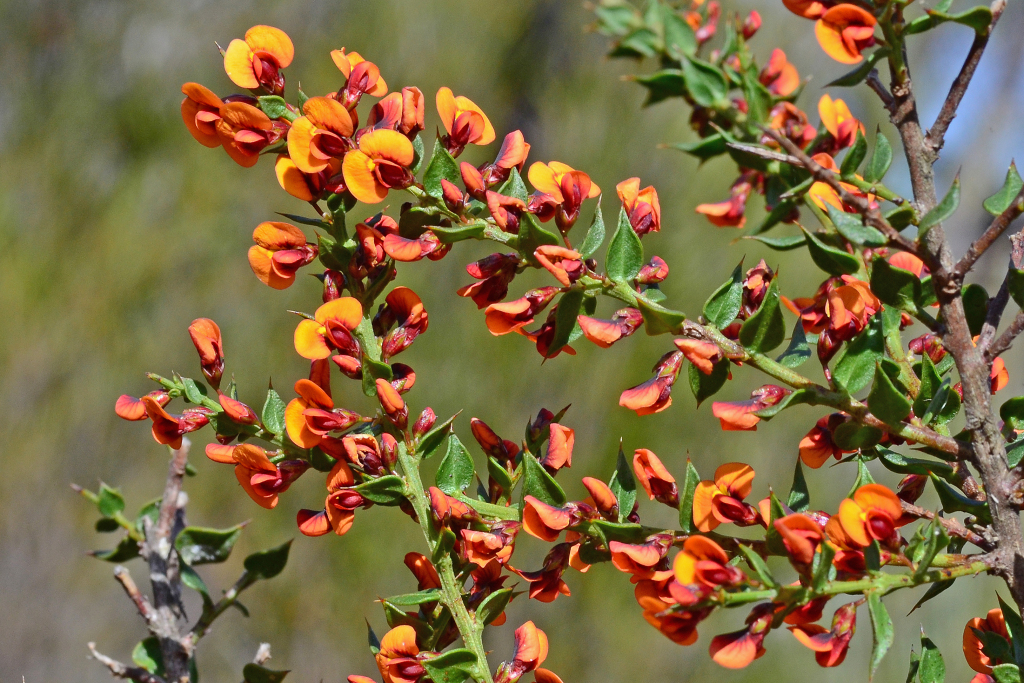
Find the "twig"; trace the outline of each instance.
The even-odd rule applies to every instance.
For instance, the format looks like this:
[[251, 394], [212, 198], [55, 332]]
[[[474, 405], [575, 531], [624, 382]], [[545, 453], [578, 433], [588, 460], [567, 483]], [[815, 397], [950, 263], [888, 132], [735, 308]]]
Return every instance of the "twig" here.
[[1009, 299], [1009, 270], [995, 296], [990, 299], [984, 324], [978, 338], [977, 347], [985, 354], [992, 343]]
[[920, 518], [924, 518], [929, 520], [938, 519], [940, 524], [948, 534], [961, 538], [984, 550], [989, 551], [993, 549], [991, 543], [976, 533], [966, 528], [960, 521], [955, 518], [936, 517], [935, 513], [925, 508], [901, 501], [902, 508], [904, 513]]
[[117, 678], [132, 680], [138, 683], [167, 683], [164, 679], [138, 667], [130, 667], [97, 651], [94, 642], [89, 642], [88, 647], [91, 653], [91, 657], [107, 667], [111, 674]]
[[128, 596], [136, 606], [140, 614], [147, 623], [147, 625], [153, 621], [155, 614], [152, 606], [146, 596], [142, 595], [127, 569], [119, 564], [114, 569], [114, 577], [122, 586]]
[[811, 173], [814, 178], [829, 185], [840, 197], [843, 202], [853, 207], [864, 217], [868, 224], [882, 232], [890, 241], [909, 253], [919, 256], [927, 263], [916, 244], [896, 231], [884, 217], [877, 205], [847, 191], [840, 181], [838, 174], [821, 166], [790, 140], [776, 131], [769, 128], [762, 128], [763, 131], [775, 140], [798, 161], [800, 165]]
[[956, 117], [958, 108], [969, 86], [988, 43], [991, 34], [996, 24], [999, 20], [1006, 6], [1006, 0], [996, 0], [991, 4], [992, 18], [991, 23], [985, 32], [977, 34], [959, 73], [953, 82], [941, 109], [925, 139], [936, 159], [944, 143], [944, 136], [952, 120]]
[[1009, 328], [1006, 329], [1001, 336], [997, 338], [985, 352], [985, 358], [987, 362], [990, 362], [1010, 348], [1017, 337], [1024, 332], [1024, 311], [1020, 311], [1014, 319]]
[[894, 99], [892, 95], [881, 81], [877, 69], [872, 69], [865, 82], [879, 97], [887, 110], [892, 112], [894, 105]]
[[953, 277], [960, 283], [977, 261], [1005, 231], [1015, 219], [1024, 213], [1024, 188], [1016, 196], [1010, 206], [994, 219], [986, 230], [970, 246], [964, 255], [957, 263], [953, 272]]

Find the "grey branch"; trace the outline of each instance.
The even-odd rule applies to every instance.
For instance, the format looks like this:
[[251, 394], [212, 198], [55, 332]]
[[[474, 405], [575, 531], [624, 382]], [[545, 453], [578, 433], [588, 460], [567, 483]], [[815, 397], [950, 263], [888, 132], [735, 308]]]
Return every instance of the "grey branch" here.
[[138, 683], [167, 683], [164, 679], [149, 672], [139, 667], [130, 667], [97, 651], [93, 641], [87, 644], [92, 658], [104, 665], [110, 671], [111, 675], [117, 678], [135, 681]]
[[114, 569], [114, 577], [122, 586], [125, 592], [135, 605], [143, 619], [150, 625], [155, 617], [155, 612], [147, 597], [142, 595], [127, 569], [119, 564]]

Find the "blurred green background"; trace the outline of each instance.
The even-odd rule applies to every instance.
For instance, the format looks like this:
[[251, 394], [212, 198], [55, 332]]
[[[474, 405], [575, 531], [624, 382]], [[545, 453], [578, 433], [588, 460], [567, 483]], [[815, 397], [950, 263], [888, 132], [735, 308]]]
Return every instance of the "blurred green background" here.
[[[126, 662], [145, 629], [105, 565], [83, 554], [113, 541], [93, 533], [94, 510], [67, 487], [72, 481], [95, 488], [98, 478], [123, 489], [131, 512], [160, 492], [167, 460], [144, 424], [123, 423], [112, 412], [117, 395], [149, 391], [145, 370], [200, 376], [186, 327], [196, 316], [212, 317], [223, 329], [229, 366], [246, 401], [260, 406], [268, 377], [285, 391], [307, 368], [292, 350], [293, 309], [312, 311], [318, 303], [318, 283], [306, 276], [286, 292], [271, 291], [254, 279], [244, 258], [253, 226], [280, 211], [301, 212], [304, 207], [278, 189], [269, 160], [248, 171], [192, 140], [179, 119], [180, 83], [194, 79], [225, 95], [232, 91], [215, 48], [260, 22], [284, 28], [297, 44], [297, 59], [287, 73], [290, 92], [323, 93], [339, 85], [327, 51], [343, 46], [376, 61], [391, 88], [416, 84], [429, 96], [444, 84], [480, 103], [501, 134], [520, 127], [533, 147], [530, 161], [557, 159], [587, 171], [606, 190], [605, 213], [614, 213], [613, 185], [634, 174], [658, 188], [664, 210], [664, 230], [644, 243], [672, 266], [664, 287], [674, 306], [693, 312], [743, 255], [749, 267], [762, 257], [780, 269], [785, 293], [808, 296], [823, 277], [804, 257], [771, 253], [693, 215], [695, 204], [725, 198], [734, 173], [727, 163], [698, 163], [658, 144], [692, 140], [685, 108], [675, 101], [642, 110], [643, 91], [623, 77], [653, 67], [604, 59], [607, 40], [584, 29], [594, 18], [581, 3], [550, 0], [481, 3], [473, 0], [245, 1], [6, 0], [0, 4], [0, 479], [0, 681], [109, 680], [103, 667], [86, 660], [86, 641]], [[473, 304], [453, 292], [468, 281], [464, 264], [489, 252], [480, 245], [461, 245], [447, 259], [404, 266], [400, 280], [421, 294], [431, 317], [430, 331], [400, 358], [419, 372], [412, 407], [432, 406], [441, 417], [464, 409], [457, 431], [469, 442], [468, 418], [476, 415], [513, 440], [536, 410], [574, 404], [565, 421], [577, 432], [574, 468], [561, 477], [571, 496], [582, 497], [581, 475], [609, 475], [620, 436], [627, 450], [649, 446], [679, 475], [688, 452], [705, 477], [723, 462], [741, 458], [757, 468], [754, 497], [788, 487], [800, 437], [820, 414], [802, 407], [752, 433], [722, 434], [707, 405], [697, 411], [683, 381], [671, 410], [642, 419], [616, 405], [619, 391], [642, 381], [670, 341], [638, 335], [604, 352], [581, 340], [575, 359], [564, 355], [545, 364], [521, 337], [491, 338]], [[231, 584], [246, 553], [298, 536], [286, 573], [245, 595], [252, 619], [228, 613], [199, 652], [204, 681], [235, 681], [261, 640], [273, 643], [273, 667], [293, 669], [292, 680], [339, 682], [350, 673], [377, 674], [365, 645], [365, 617], [382, 633], [384, 621], [372, 599], [415, 587], [400, 558], [423, 545], [418, 529], [393, 509], [361, 512], [348, 536], [305, 539], [294, 528], [295, 509], [319, 505], [323, 481], [312, 475], [297, 483], [272, 513], [255, 506], [238, 488], [231, 471], [202, 457], [203, 431], [193, 459], [200, 476], [188, 480], [190, 522], [221, 527], [252, 517], [231, 562], [203, 572], [215, 590]], [[738, 628], [744, 613], [720, 614], [705, 623], [696, 646], [678, 648], [644, 623], [626, 576], [606, 565], [566, 576], [574, 595], [545, 606], [519, 598], [510, 609], [508, 625], [489, 632], [493, 665], [510, 653], [514, 626], [533, 618], [551, 637], [550, 665], [566, 682], [648, 680], [864, 680], [871, 637], [865, 612], [846, 667], [824, 671], [787, 632], [771, 634], [766, 657], [743, 672], [726, 671], [711, 663], [705, 650], [712, 634]], [[946, 185], [961, 166], [965, 197], [951, 232], [959, 250], [987, 224], [979, 201], [997, 189], [1011, 157], [1022, 149], [1022, 6], [1012, 2], [952, 132], [938, 174]], [[995, 581], [967, 580], [904, 620], [917, 595], [899, 594], [887, 599], [900, 631], [878, 679], [901, 681], [921, 624], [944, 650], [951, 681], [970, 678], [958, 647], [965, 620], [994, 606]], [[753, 43], [763, 58], [779, 44], [810, 82], [800, 102], [812, 115], [823, 85], [844, 72], [817, 48], [810, 24], [784, 11], [780, 2], [728, 1], [726, 11], [760, 10], [766, 24]], [[930, 120], [971, 39], [968, 28], [944, 27], [915, 42], [912, 55], [924, 119]], [[809, 473], [814, 507], [832, 509], [855, 476], [845, 467]], [[839, 92], [872, 131], [884, 113], [868, 91]], [[983, 260], [979, 280], [994, 290], [1007, 255], [1002, 246]], [[742, 399], [761, 379], [740, 369], [722, 396]], [[1020, 394], [1024, 365], [1016, 349], [1007, 355], [1012, 382], [1003, 395]], [[526, 537], [517, 556], [526, 568], [538, 567], [542, 547]], [[351, 408], [366, 400], [335, 376], [335, 392]], [[892, 187], [907, 190], [901, 166], [891, 171]], [[672, 518], [644, 503], [645, 519]], [[482, 162], [493, 150], [471, 150], [466, 158]], [[534, 282], [526, 276], [513, 285], [516, 294]], [[138, 561], [131, 566], [140, 584], [146, 575]], [[878, 471], [879, 480], [895, 486], [896, 476]], [[438, 123], [428, 105], [428, 132]]]

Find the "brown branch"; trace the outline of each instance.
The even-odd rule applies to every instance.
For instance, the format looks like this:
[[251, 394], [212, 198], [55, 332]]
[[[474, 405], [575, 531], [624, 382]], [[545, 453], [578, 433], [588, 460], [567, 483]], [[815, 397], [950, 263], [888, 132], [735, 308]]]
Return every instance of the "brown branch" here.
[[1024, 188], [1016, 196], [1010, 206], [994, 219], [986, 230], [970, 246], [967, 251], [957, 263], [953, 272], [953, 277], [961, 283], [977, 261], [1006, 230], [1014, 220], [1024, 212]]
[[149, 624], [154, 620], [155, 613], [153, 608], [146, 596], [142, 595], [126, 567], [118, 565], [114, 569], [114, 577], [122, 586], [125, 592], [135, 605], [143, 619]]
[[1015, 339], [1024, 332], [1024, 311], [1020, 311], [1017, 315], [1009, 327], [985, 351], [984, 357], [988, 363], [1009, 349], [1012, 345]]
[[958, 108], [969, 86], [988, 43], [991, 34], [1006, 7], [1006, 0], [995, 0], [991, 6], [993, 17], [991, 22], [984, 34], [977, 34], [959, 73], [953, 82], [941, 109], [925, 139], [936, 159], [944, 143], [944, 137], [951, 122], [956, 117]]
[[829, 185], [839, 196], [843, 203], [853, 207], [862, 215], [867, 223], [881, 232], [894, 244], [914, 255], [923, 256], [915, 243], [902, 235], [885, 219], [876, 203], [869, 202], [866, 198], [855, 195], [847, 191], [840, 181], [840, 175], [821, 166], [788, 138], [769, 128], [761, 129], [777, 142], [804, 168], [809, 171], [814, 178]]
[[887, 110], [892, 112], [894, 105], [894, 99], [892, 95], [881, 81], [877, 69], [872, 69], [865, 82], [879, 97]]
[[130, 667], [97, 651], [93, 641], [87, 644], [92, 658], [104, 665], [110, 671], [111, 675], [117, 678], [130, 680], [140, 683], [167, 683], [164, 679], [138, 667]]
[[1009, 270], [995, 296], [990, 299], [985, 320], [978, 338], [977, 345], [982, 352], [987, 354], [988, 349], [992, 343], [1009, 299]]
[[905, 501], [901, 501], [902, 508], [904, 513], [920, 518], [932, 520], [937, 518], [947, 534], [961, 538], [984, 550], [989, 551], [993, 549], [989, 542], [978, 534], [966, 528], [960, 521], [955, 518], [936, 517], [935, 513], [927, 509], [909, 503]]

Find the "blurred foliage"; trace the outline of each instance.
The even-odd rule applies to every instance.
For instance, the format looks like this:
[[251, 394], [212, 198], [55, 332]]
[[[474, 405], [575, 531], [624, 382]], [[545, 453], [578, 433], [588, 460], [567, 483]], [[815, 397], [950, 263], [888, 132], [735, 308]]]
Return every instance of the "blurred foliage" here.
[[[278, 211], [298, 212], [303, 206], [279, 190], [268, 161], [249, 171], [192, 141], [179, 118], [180, 83], [194, 79], [224, 94], [231, 91], [215, 48], [260, 22], [286, 29], [298, 47], [288, 84], [313, 94], [337, 86], [328, 51], [345, 45], [377, 62], [391, 87], [414, 84], [430, 95], [442, 84], [471, 97], [486, 110], [500, 133], [520, 127], [533, 147], [530, 160], [560, 160], [587, 171], [607, 192], [605, 212], [612, 210], [614, 183], [635, 174], [661, 192], [664, 229], [647, 244], [672, 267], [664, 289], [683, 310], [695, 309], [744, 254], [749, 266], [763, 256], [780, 269], [785, 288], [796, 294], [812, 292], [822, 275], [751, 242], [729, 247], [737, 232], [713, 228], [692, 212], [696, 203], [724, 198], [731, 178], [725, 166], [705, 166], [657, 144], [689, 140], [687, 113], [674, 103], [641, 110], [643, 90], [621, 78], [644, 68], [603, 59], [607, 41], [583, 30], [593, 16], [577, 3], [554, 0], [484, 3], [468, 0], [284, 1], [9, 0], [0, 5], [0, 447], [4, 471], [0, 486], [0, 594], [6, 611], [0, 679], [107, 681], [103, 668], [84, 661], [86, 640], [125, 660], [143, 630], [106, 566], [83, 556], [108, 539], [95, 537], [86, 505], [66, 487], [70, 480], [93, 486], [97, 477], [121, 488], [134, 508], [154, 497], [162, 485], [166, 458], [144, 427], [119, 421], [111, 410], [118, 394], [149, 391], [143, 371], [197, 373], [185, 327], [198, 316], [219, 322], [242, 399], [258, 405], [269, 378], [284, 391], [307, 369], [290, 347], [295, 320], [285, 309], [313, 307], [319, 286], [311, 277], [285, 292], [271, 291], [253, 278], [245, 259], [252, 228]], [[722, 462], [741, 457], [756, 467], [755, 495], [788, 488], [797, 442], [816, 416], [805, 408], [756, 432], [722, 434], [707, 405], [698, 412], [681, 384], [671, 410], [641, 419], [617, 406], [618, 392], [643, 380], [668, 341], [639, 335], [605, 352], [579, 341], [577, 358], [563, 356], [544, 364], [531, 345], [514, 336], [491, 338], [473, 304], [453, 295], [468, 280], [463, 264], [484, 255], [461, 247], [443, 261], [406, 266], [402, 282], [422, 294], [432, 328], [402, 360], [418, 370], [413, 409], [430, 404], [441, 417], [464, 409], [457, 431], [468, 439], [468, 417], [479, 416], [507, 438], [517, 439], [531, 413], [573, 403], [565, 422], [577, 430], [576, 466], [566, 478], [570, 495], [583, 496], [580, 475], [610, 473], [620, 436], [627, 450], [649, 446], [678, 474], [688, 452], [705, 476]], [[375, 597], [409, 590], [413, 583], [400, 560], [406, 551], [421, 550], [418, 530], [394, 510], [373, 509], [344, 538], [298, 539], [285, 574], [247, 595], [253, 618], [226, 617], [199, 655], [204, 680], [233, 680], [263, 639], [274, 644], [274, 668], [293, 668], [296, 680], [341, 681], [348, 673], [373, 673], [362, 618], [383, 627]], [[696, 647], [676, 647], [643, 622], [626, 577], [607, 565], [568, 579], [574, 595], [546, 607], [517, 600], [506, 626], [489, 635], [495, 663], [511, 651], [513, 628], [530, 617], [552, 637], [551, 667], [567, 681], [659, 680], [751, 680], [781, 674], [794, 681], [861, 679], [866, 673], [867, 618], [843, 672], [817, 669], [809, 653], [783, 632], [768, 639], [768, 656], [744, 672], [719, 670], [705, 654], [710, 634], [735, 628], [743, 614], [706, 623]], [[946, 176], [964, 162], [966, 212], [956, 244], [962, 247], [983, 223], [980, 200], [995, 190], [1022, 133], [1005, 114], [1020, 106], [1021, 43], [1011, 30], [1024, 19], [1019, 4], [1012, 5], [947, 147]], [[200, 476], [188, 480], [191, 523], [223, 527], [253, 516], [238, 546], [245, 554], [295, 537], [294, 511], [322, 497], [311, 477], [293, 488], [275, 511], [266, 514], [240, 492], [230, 470], [204, 460], [199, 442], [194, 460]], [[826, 64], [807, 25], [774, 3], [747, 1], [725, 9], [760, 9], [766, 25], [754, 43], [764, 55], [780, 44], [804, 75], [820, 68], [800, 103], [812, 113], [822, 84], [843, 72], [840, 65]], [[963, 622], [991, 606], [991, 583], [981, 580], [964, 584], [917, 612], [946, 655], [953, 680], [969, 675], [957, 652]], [[932, 115], [970, 39], [963, 31], [943, 27], [913, 55], [926, 117]], [[813, 507], [833, 507], [855, 473], [823, 469], [809, 474]], [[886, 681], [901, 677], [917, 625], [910, 619], [880, 674]], [[865, 90], [843, 95], [872, 129], [884, 112]], [[740, 371], [727, 392], [743, 398], [760, 378]], [[205, 574], [214, 591], [234, 580], [232, 563]], [[1018, 357], [1007, 360], [1016, 394], [1024, 371]], [[365, 399], [348, 385], [336, 393], [359, 408]], [[895, 612], [913, 605], [909, 594], [893, 600]], [[491, 152], [475, 149], [467, 158], [479, 163]], [[1002, 254], [991, 254], [982, 264], [1002, 264]], [[975, 149], [967, 161], [951, 155]], [[963, 123], [985, 111], [983, 122]]]

